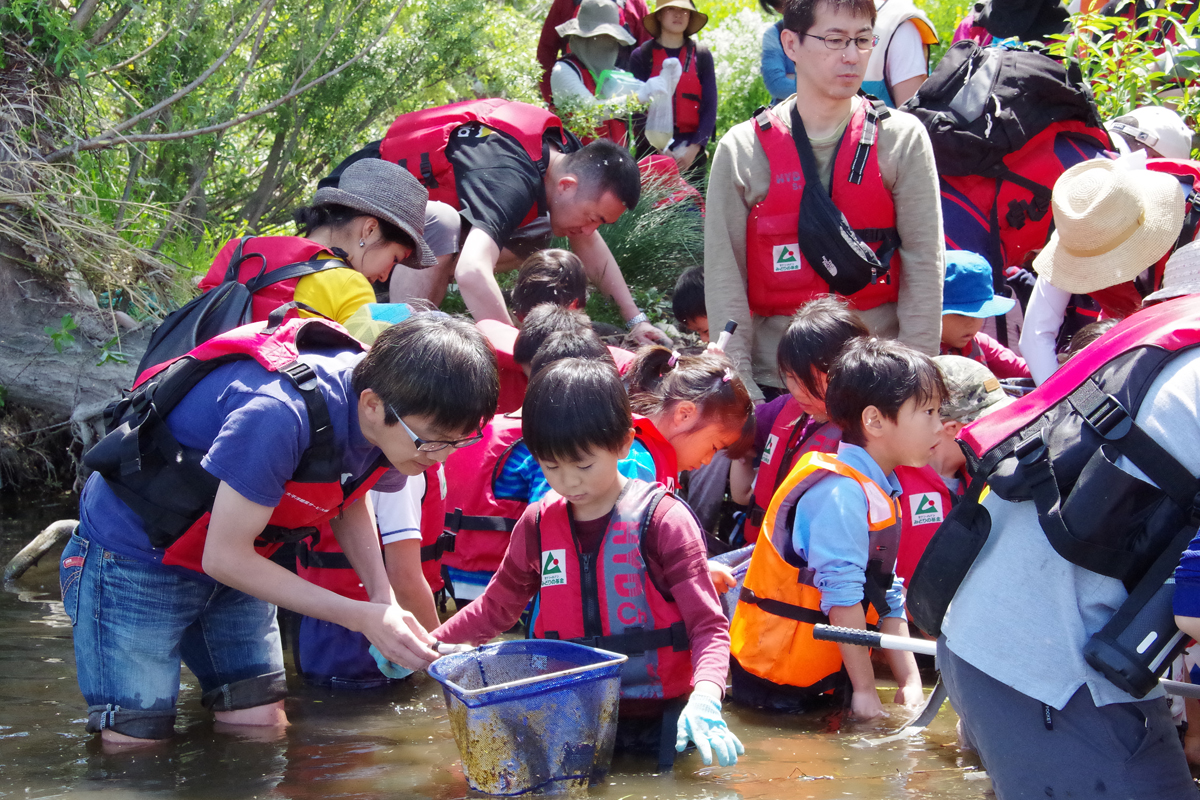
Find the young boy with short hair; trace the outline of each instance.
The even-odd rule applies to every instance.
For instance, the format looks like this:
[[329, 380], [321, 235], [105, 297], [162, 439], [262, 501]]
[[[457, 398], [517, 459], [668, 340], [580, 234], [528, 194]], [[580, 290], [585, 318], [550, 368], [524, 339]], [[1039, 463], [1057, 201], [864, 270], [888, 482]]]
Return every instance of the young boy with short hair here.
[[[843, 430], [837, 455], [813, 452], [800, 459], [771, 501], [731, 626], [734, 698], [769, 708], [803, 708], [821, 694], [844, 687], [848, 679], [852, 691], [850, 707], [853, 718], [868, 720], [886, 715], [877, 693], [869, 652], [863, 648], [813, 640], [812, 625], [816, 622], [865, 629], [867, 604], [875, 608], [882, 632], [908, 635], [901, 584], [893, 575], [901, 522], [897, 499], [902, 490], [893, 470], [899, 465], [925, 466], [941, 430], [938, 409], [946, 388], [932, 359], [895, 341], [863, 338], [849, 342], [831, 367], [824, 402], [832, 421]], [[887, 657], [899, 686], [895, 701], [908, 705], [922, 700], [920, 679], [912, 654], [888, 650]]]
[[682, 751], [689, 738], [696, 743], [707, 765], [715, 749], [719, 763], [728, 767], [744, 749], [721, 718], [720, 704], [728, 668], [728, 631], [706, 566], [704, 537], [689, 509], [657, 484], [624, 477], [617, 468], [634, 439], [629, 400], [615, 368], [597, 360], [570, 359], [553, 364], [532, 378], [526, 400], [522, 434], [555, 492], [529, 507], [517, 523], [500, 569], [481, 596], [432, 634], [441, 642], [481, 644], [511, 627], [533, 595], [541, 598], [533, 636], [590, 642], [603, 635], [604, 647], [630, 656], [622, 670], [618, 744], [640, 727], [638, 747], [657, 752], [660, 766], [669, 767], [675, 751]]
[[942, 310], [941, 355], [957, 355], [969, 358], [983, 364], [998, 378], [1031, 378], [1025, 359], [981, 331], [987, 318], [1006, 314], [1014, 308], [1016, 300], [994, 294], [991, 264], [980, 255], [970, 251], [947, 250], [946, 255]]
[[672, 311], [677, 321], [688, 331], [697, 335], [706, 344], [710, 342], [708, 317], [705, 302], [704, 273], [702, 267], [695, 266], [685, 270], [677, 280], [672, 297]]

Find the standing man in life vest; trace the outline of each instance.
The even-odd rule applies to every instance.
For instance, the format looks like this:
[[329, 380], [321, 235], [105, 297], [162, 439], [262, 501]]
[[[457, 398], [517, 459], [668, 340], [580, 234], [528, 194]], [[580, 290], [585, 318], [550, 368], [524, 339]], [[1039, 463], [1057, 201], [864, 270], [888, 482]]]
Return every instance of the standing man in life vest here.
[[633, 336], [643, 343], [670, 341], [638, 309], [612, 253], [597, 231], [637, 205], [641, 191], [639, 170], [627, 150], [603, 139], [583, 147], [551, 112], [533, 105], [487, 98], [400, 115], [380, 142], [373, 142], [344, 160], [320, 185], [336, 186], [345, 168], [363, 158], [380, 158], [405, 165], [430, 190], [430, 199], [445, 202], [458, 209], [465, 232], [457, 259], [442, 267], [414, 273], [403, 297], [393, 296], [393, 301], [423, 298], [440, 304], [450, 280], [456, 281], [472, 317], [512, 323], [494, 273], [514, 269], [531, 253], [546, 246], [551, 235], [567, 237], [571, 251], [581, 258], [590, 281], [615, 302]]
[[[829, 0], [788, 0], [781, 36], [785, 52], [796, 66], [796, 97], [730, 129], [718, 144], [710, 172], [705, 223], [705, 301], [711, 318], [738, 321], [738, 333], [727, 348], [756, 400], [784, 390], [774, 364], [778, 342], [796, 307], [827, 292], [853, 264], [843, 259], [847, 237], [836, 237], [837, 227], [819, 222], [827, 207], [814, 195], [801, 204], [807, 179], [791, 131], [800, 120], [822, 185], [858, 242], [870, 248], [879, 263], [861, 290], [843, 294], [875, 335], [894, 337], [931, 356], [939, 351], [944, 249], [937, 176], [928, 134], [918, 120], [898, 110], [880, 110], [858, 93], [874, 43], [875, 4], [870, 0], [834, 4]], [[834, 239], [841, 239], [841, 250], [831, 249], [814, 264], [806, 252], [821, 251]], [[852, 250], [863, 262], [861, 246]], [[815, 200], [815, 214], [806, 213]]]

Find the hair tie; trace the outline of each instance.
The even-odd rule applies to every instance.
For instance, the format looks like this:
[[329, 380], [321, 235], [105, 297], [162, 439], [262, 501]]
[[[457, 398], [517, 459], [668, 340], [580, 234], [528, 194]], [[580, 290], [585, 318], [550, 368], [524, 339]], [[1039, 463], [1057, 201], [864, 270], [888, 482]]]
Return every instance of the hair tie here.
[[681, 355], [678, 351], [672, 351], [671, 355], [668, 361], [668, 366], [672, 367], [676, 366]]
[[722, 380], [723, 383], [730, 383], [734, 376], [734, 370], [730, 367], [726, 367], [724, 373]]

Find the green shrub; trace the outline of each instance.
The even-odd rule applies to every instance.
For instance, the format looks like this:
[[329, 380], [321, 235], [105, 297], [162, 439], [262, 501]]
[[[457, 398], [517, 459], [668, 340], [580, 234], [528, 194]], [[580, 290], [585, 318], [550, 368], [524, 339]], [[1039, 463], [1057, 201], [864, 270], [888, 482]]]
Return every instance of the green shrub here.
[[[1051, 47], [1052, 54], [1077, 59], [1085, 80], [1092, 86], [1101, 118], [1107, 120], [1120, 116], [1142, 105], [1171, 105], [1194, 129], [1200, 105], [1194, 86], [1197, 55], [1195, 40], [1200, 11], [1186, 19], [1174, 11], [1151, 9], [1133, 20], [1123, 17], [1108, 17], [1097, 14], [1079, 15], [1073, 18], [1074, 31]], [[1175, 30], [1177, 39], [1184, 45], [1166, 45], [1171, 63], [1155, 53], [1154, 34], [1159, 26]], [[1170, 69], [1184, 81], [1175, 82], [1163, 69]]]

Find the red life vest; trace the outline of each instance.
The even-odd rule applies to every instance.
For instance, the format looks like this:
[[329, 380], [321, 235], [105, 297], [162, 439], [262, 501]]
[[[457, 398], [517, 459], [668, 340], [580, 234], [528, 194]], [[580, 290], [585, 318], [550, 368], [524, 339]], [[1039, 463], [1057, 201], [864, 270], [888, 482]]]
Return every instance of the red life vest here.
[[831, 422], [816, 425], [807, 417], [793, 398], [789, 397], [775, 419], [761, 458], [755, 482], [754, 491], [743, 529], [745, 541], [749, 544], [756, 543], [766, 511], [777, 489], [801, 455], [812, 451], [836, 453], [842, 430]]
[[898, 548], [895, 571], [907, 584], [926, 546], [950, 510], [952, 503], [951, 493], [940, 475], [930, 466], [918, 468], [901, 466], [896, 468], [895, 474], [904, 492], [900, 498], [902, 529]]
[[[325, 257], [332, 259], [334, 255], [328, 248], [305, 238], [289, 236], [249, 237], [246, 241], [231, 238], [219, 251], [208, 271], [198, 285], [204, 293], [218, 286], [224, 279], [232, 256], [241, 242], [243, 260], [238, 270], [238, 280], [245, 285], [261, 274], [270, 273], [280, 268]], [[268, 285], [255, 292], [252, 297], [253, 321], [265, 321], [273, 310], [291, 301], [300, 278], [296, 277]], [[339, 262], [342, 268], [351, 268], [343, 262]]]
[[[596, 128], [592, 137], [581, 137], [581, 140], [585, 145], [596, 139], [608, 139], [624, 147], [628, 147], [628, 125], [625, 120], [613, 118], [605, 121]], [[591, 72], [577, 57], [568, 53], [558, 60], [562, 63], [566, 63], [574, 69], [589, 92], [594, 96], [597, 89], [596, 81]]]
[[[234, 360], [253, 358], [265, 369], [287, 378], [304, 397], [313, 434], [294, 477], [284, 485], [284, 494], [254, 548], [266, 557], [284, 542], [304, 538], [362, 496], [391, 467], [381, 453], [375, 468], [354, 483], [342, 484], [340, 459], [334, 451], [328, 411], [313, 369], [298, 358], [305, 350], [339, 348], [361, 351], [362, 345], [335, 323], [316, 318], [287, 320], [273, 330], [262, 323], [252, 323], [208, 340], [186, 355], [153, 367], [139, 377], [134, 394], [105, 410], [111, 432], [85, 456], [85, 464], [100, 472], [115, 494], [143, 519], [153, 546], [165, 548], [162, 564], [183, 566], [200, 572], [211, 507], [219, 482], [199, 465], [204, 452], [180, 445], [164, 422], [171, 410], [200, 380], [218, 366]], [[165, 459], [144, 457], [154, 451], [170, 455]]]
[[440, 570], [445, 548], [451, 546], [452, 538], [444, 532], [445, 504], [447, 485], [443, 464], [436, 464], [425, 472], [425, 490], [422, 498], [421, 511], [421, 565], [424, 576], [432, 591], [439, 592], [444, 586], [444, 580]]
[[454, 548], [443, 555], [443, 563], [449, 567], [470, 572], [497, 572], [508, 545], [513, 528], [526, 507], [526, 503], [517, 500], [496, 498], [494, 488], [495, 480], [521, 436], [521, 418], [498, 414], [485, 428], [480, 442], [453, 452], [444, 464], [447, 488], [445, 502], [444, 529], [455, 535]]
[[[751, 312], [760, 317], [789, 315], [809, 300], [831, 292], [827, 283], [805, 262], [798, 245], [798, 211], [805, 184], [802, 166], [792, 135], [770, 110], [764, 110], [755, 117], [754, 129], [769, 161], [772, 181], [766, 197], [751, 210], [747, 223], [747, 289]], [[896, 221], [893, 198], [882, 182], [874, 136], [866, 136], [869, 101], [861, 99], [843, 134], [834, 161], [831, 188], [832, 200], [864, 242], [879, 254], [885, 236], [895, 235]], [[861, 311], [897, 301], [901, 266], [898, 253], [892, 254], [888, 271], [876, 282], [846, 298], [851, 306]]]
[[704, 197], [682, 177], [677, 163], [673, 157], [660, 153], [644, 156], [637, 163], [641, 175], [643, 190], [664, 192], [665, 196], [654, 203], [653, 208], [659, 208], [687, 201], [693, 202], [703, 215], [705, 208]]
[[[685, 43], [681, 57], [682, 74], [673, 96], [673, 114], [674, 126], [677, 133], [687, 134], [695, 132], [699, 128], [702, 88], [698, 72], [697, 46], [689, 38]], [[667, 55], [667, 50], [655, 41], [651, 41], [642, 46], [651, 48], [652, 58], [651, 77], [659, 75]]]
[[649, 418], [634, 415], [634, 424], [635, 438], [646, 447], [655, 465], [655, 480], [673, 492], [678, 481], [677, 455], [673, 447], [663, 436]]
[[[327, 523], [319, 526], [320, 536], [313, 542], [300, 542], [297, 546], [297, 574], [309, 582], [354, 600], [369, 600], [367, 592]], [[436, 464], [424, 473], [425, 483], [421, 509], [421, 563], [423, 574], [432, 591], [438, 592], [444, 585], [440, 571], [442, 548], [439, 538], [442, 533], [444, 491], [445, 487], [441, 464]]]
[[667, 493], [658, 485], [630, 479], [618, 499], [598, 553], [581, 553], [572, 531], [567, 502], [553, 492], [540, 502], [536, 520], [540, 541], [541, 584], [534, 636], [538, 638], [565, 639], [629, 655], [629, 660], [621, 667], [621, 699], [672, 699], [691, 691], [693, 675], [689, 640], [681, 614], [673, 599], [655, 584], [646, 565], [645, 538], [654, 534], [649, 524], [660, 501]]
[[[461, 211], [453, 169], [445, 154], [446, 147], [455, 130], [467, 123], [475, 122], [516, 139], [525, 149], [532, 162], [540, 162], [544, 155], [544, 138], [552, 129], [559, 132], [553, 139], [565, 153], [571, 148], [559, 118], [546, 109], [528, 104], [496, 98], [470, 100], [409, 113], [397, 117], [380, 143], [380, 156], [409, 170], [429, 190], [429, 199], [448, 203]], [[536, 204], [530, 213], [535, 217], [538, 212]]]
[[528, 379], [513, 357], [516, 339], [519, 332], [517, 328], [496, 320], [480, 320], [475, 325], [492, 345], [497, 355], [500, 390], [497, 414], [506, 414], [516, 411], [521, 407], [528, 384]]

